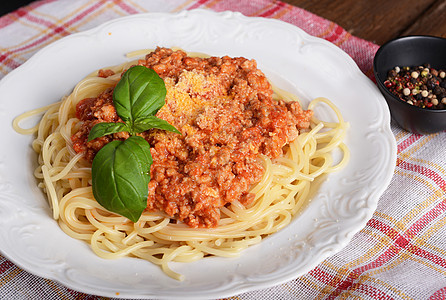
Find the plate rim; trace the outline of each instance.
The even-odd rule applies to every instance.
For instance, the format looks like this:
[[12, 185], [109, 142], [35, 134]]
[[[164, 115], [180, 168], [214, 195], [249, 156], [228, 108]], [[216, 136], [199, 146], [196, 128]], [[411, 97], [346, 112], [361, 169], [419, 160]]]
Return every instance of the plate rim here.
[[[52, 49], [64, 43], [68, 40], [83, 36], [92, 36], [111, 26], [120, 22], [126, 22], [133, 19], [160, 17], [179, 17], [188, 18], [195, 15], [210, 15], [214, 17], [250, 20], [254, 22], [270, 22], [297, 32], [307, 41], [324, 44], [323, 45], [335, 50], [338, 54], [343, 55], [345, 60], [352, 64], [356, 74], [369, 80], [369, 85], [373, 84], [360, 70], [350, 56], [339, 48], [331, 43], [320, 38], [315, 37], [308, 34], [298, 27], [280, 20], [257, 17], [248, 17], [238, 12], [225, 11], [223, 12], [216, 12], [200, 9], [184, 11], [175, 13], [163, 12], [154, 12], [137, 14], [121, 17], [107, 21], [93, 28], [66, 36], [38, 50], [33, 56], [20, 66], [4, 76], [0, 82], [0, 92], [2, 86], [7, 84], [13, 78], [31, 66], [37, 60], [51, 52]], [[390, 128], [390, 114], [383, 98], [381, 105], [385, 112], [384, 120], [389, 121], [380, 128], [388, 135], [388, 145], [392, 152], [388, 159], [393, 168], [387, 172], [381, 190], [375, 191], [375, 195], [369, 204], [375, 208], [366, 210], [366, 214], [361, 222], [356, 224], [356, 228], [350, 231], [350, 236], [346, 238], [329, 251], [323, 251], [322, 258], [320, 261], [309, 266], [301, 273], [305, 273], [312, 269], [327, 257], [336, 253], [346, 246], [360, 229], [364, 227], [373, 214], [376, 209], [379, 197], [385, 190], [390, 183], [395, 166], [396, 158], [396, 142]], [[51, 274], [46, 273], [41, 269], [29, 269], [13, 256], [0, 250], [4, 256], [21, 268], [29, 272], [38, 276], [52, 279], [72, 289], [85, 293], [115, 297], [118, 295], [107, 292], [88, 290], [80, 290], [79, 287], [69, 282], [61, 281]], [[223, 292], [219, 291], [204, 295], [187, 295], [187, 297], [195, 298], [204, 297], [226, 297], [261, 288], [271, 287], [281, 283], [286, 282], [299, 275], [291, 277], [281, 278], [271, 281], [271, 285], [264, 285], [257, 287], [250, 285], [240, 285], [230, 291]], [[127, 294], [120, 294], [119, 297], [127, 298], [134, 297], [167, 297], [172, 298], [172, 295], [159, 295], [150, 293], [145, 295]], [[179, 298], [184, 298], [184, 295], [179, 295]]]

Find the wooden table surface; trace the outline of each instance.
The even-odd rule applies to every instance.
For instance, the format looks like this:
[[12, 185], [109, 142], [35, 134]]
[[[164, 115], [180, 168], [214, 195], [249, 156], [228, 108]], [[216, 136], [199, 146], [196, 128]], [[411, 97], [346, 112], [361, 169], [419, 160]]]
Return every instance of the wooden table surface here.
[[281, 0], [284, 2], [297, 6], [336, 23], [353, 35], [373, 42], [380, 45], [391, 39], [401, 36], [410, 35], [431, 35], [435, 36], [446, 37], [446, 0], [340, 0], [336, 1], [330, 0]]
[[[320, 0], [316, 1], [310, 0], [282, 0], [282, 1], [305, 9], [315, 14], [325, 18], [338, 24], [353, 35], [373, 42], [380, 45], [393, 38], [400, 36], [415, 34], [416, 35], [430, 35], [446, 37], [446, 0], [335, 0]], [[32, 0], [16, 0], [12, 1], [3, 1], [0, 5], [0, 16], [21, 6], [28, 4]], [[239, 0], [242, 1], [252, 1], [250, 0]]]

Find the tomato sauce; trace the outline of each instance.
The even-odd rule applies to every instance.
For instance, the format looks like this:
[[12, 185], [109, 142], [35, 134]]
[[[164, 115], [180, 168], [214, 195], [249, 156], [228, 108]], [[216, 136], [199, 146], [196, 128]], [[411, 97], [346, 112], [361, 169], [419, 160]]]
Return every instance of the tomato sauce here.
[[[141, 133], [151, 146], [152, 163], [147, 209], [151, 211], [160, 210], [194, 228], [203, 227], [209, 228], [216, 227], [220, 218], [220, 208], [236, 200], [246, 205], [253, 201], [254, 195], [249, 192], [251, 185], [261, 180], [264, 170], [257, 158], [260, 153], [273, 158], [281, 156], [283, 146], [296, 138], [300, 130], [309, 127], [312, 111], [304, 111], [297, 102], [288, 103], [274, 100], [271, 86], [264, 74], [258, 69], [255, 61], [244, 58], [216, 57], [205, 58], [191, 57], [181, 50], [175, 51], [165, 48], [158, 48], [137, 63], [156, 71], [164, 81], [167, 89], [166, 103], [158, 112], [156, 116], [167, 121], [178, 129], [181, 134], [154, 129]], [[95, 124], [101, 122], [121, 122], [113, 106], [112, 94], [113, 90], [109, 89], [96, 98], [83, 99], [77, 106], [76, 115], [82, 122], [80, 130], [72, 136], [75, 151], [84, 153], [87, 160], [93, 160], [95, 154], [107, 143], [113, 140], [127, 138], [128, 134], [124, 132], [103, 137], [87, 142], [88, 133]], [[101, 76], [110, 72], [102, 71]]]

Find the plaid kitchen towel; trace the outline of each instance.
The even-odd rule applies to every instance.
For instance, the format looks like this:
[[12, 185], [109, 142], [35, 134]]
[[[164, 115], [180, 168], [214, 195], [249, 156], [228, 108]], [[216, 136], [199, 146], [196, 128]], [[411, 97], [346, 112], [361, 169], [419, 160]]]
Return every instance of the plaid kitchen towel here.
[[[407, 132], [392, 123], [392, 130], [397, 142], [398, 155], [396, 168], [391, 183], [378, 202], [378, 208], [368, 223], [343, 250], [327, 259], [308, 273], [282, 285], [266, 289], [249, 292], [235, 296], [230, 299], [329, 299], [342, 298], [365, 299], [446, 299], [446, 158], [445, 154], [446, 137], [444, 132], [430, 135], [418, 135]], [[106, 21], [126, 15], [147, 12], [174, 12], [198, 8], [220, 11], [230, 10], [240, 12], [244, 15], [279, 19], [297, 26], [312, 35], [323, 38], [337, 45], [351, 56], [366, 75], [372, 79], [372, 61], [378, 46], [372, 43], [353, 36], [338, 25], [304, 10], [279, 1], [265, 0], [146, 0], [44, 0], [35, 2], [0, 18], [0, 78], [23, 63], [41, 48], [67, 35], [92, 28]], [[0, 254], [0, 299], [105, 299], [99, 296], [84, 294], [70, 289], [56, 282], [35, 276], [21, 269]]]

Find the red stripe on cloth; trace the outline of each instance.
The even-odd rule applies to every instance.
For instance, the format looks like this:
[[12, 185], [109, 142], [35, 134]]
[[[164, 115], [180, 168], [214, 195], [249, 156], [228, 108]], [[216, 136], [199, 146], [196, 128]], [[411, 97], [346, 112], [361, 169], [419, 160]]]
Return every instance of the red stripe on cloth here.
[[345, 31], [342, 27], [337, 24], [335, 24], [335, 28], [334, 29], [329, 36], [323, 38], [326, 40], [333, 43], [334, 42], [342, 35]]
[[388, 261], [403, 249], [399, 247], [394, 244], [390, 247], [382, 254], [375, 260], [368, 264], [353, 270], [348, 274], [347, 278], [339, 283], [334, 291], [329, 295], [327, 299], [334, 299], [339, 296], [342, 292], [350, 289], [355, 286], [354, 282], [365, 272], [371, 269], [373, 269], [381, 266]]
[[[22, 51], [38, 45], [44, 42], [50, 38], [51, 37], [55, 35], [55, 34], [58, 30], [59, 29], [55, 28], [52, 33], [48, 34], [37, 40], [25, 46], [23, 46], [15, 50], [14, 51], [14, 53]], [[7, 57], [13, 53], [13, 52], [7, 52], [0, 56], [0, 63], [10, 58]]]
[[[378, 267], [387, 262], [393, 252], [397, 251], [398, 247], [393, 246], [384, 253], [374, 261], [369, 264], [360, 267], [350, 272], [347, 276], [347, 278], [341, 281], [337, 274], [331, 275], [324, 271], [318, 267], [309, 272], [309, 274], [326, 285], [337, 288], [329, 295], [328, 299], [333, 299], [340, 295], [341, 293], [353, 288], [362, 290], [362, 284], [358, 283], [354, 285], [354, 281], [358, 279], [364, 272], [374, 268]], [[382, 293], [386, 298], [387, 300], [388, 296], [383, 292], [376, 289], [375, 293]]]
[[420, 257], [428, 260], [443, 268], [446, 268], [446, 259], [418, 247], [414, 245], [410, 245], [407, 249], [410, 253], [414, 254]]
[[[446, 260], [417, 246], [411, 244], [411, 237], [407, 234], [413, 226], [407, 230], [404, 234], [404, 236], [396, 231], [395, 229], [373, 218], [367, 225], [380, 231], [385, 234], [393, 240], [394, 240], [394, 243], [389, 249], [393, 247], [394, 245], [398, 245], [400, 248], [395, 254], [399, 252], [402, 248], [413, 254], [429, 260], [430, 261], [444, 268], [446, 267]], [[442, 203], [442, 207], [446, 208], [446, 198]], [[421, 226], [418, 226], [418, 231], [422, 230]], [[390, 255], [386, 260], [386, 261], [390, 259]], [[428, 225], [427, 221], [424, 225]], [[429, 220], [432, 221], [433, 219]]]
[[[358, 284], [355, 288], [355, 290], [358, 290], [372, 297], [372, 299], [386, 300], [389, 299], [387, 300], [395, 299], [384, 292], [373, 286], [364, 284]], [[352, 296], [352, 295], [347, 293], [346, 295], [342, 295], [344, 299], [344, 297]]]
[[426, 227], [427, 225], [438, 217], [444, 214], [446, 210], [446, 199], [444, 199], [444, 200], [437, 204], [434, 208], [430, 210], [420, 218], [411, 226], [409, 228], [407, 231], [407, 235], [410, 237], [414, 236]]
[[30, 11], [27, 10], [22, 8], [17, 9], [17, 13], [20, 13], [20, 17], [24, 18], [30, 21], [38, 24], [42, 24], [49, 28], [55, 28], [55, 32], [60, 33], [64, 35], [67, 35], [71, 33], [67, 31], [62, 27], [55, 27], [55, 24], [46, 20], [42, 18], [37, 17], [29, 13]]
[[0, 274], [4, 273], [10, 269], [10, 268], [14, 267], [14, 264], [8, 260], [6, 260], [0, 264]]
[[[14, 53], [17, 52], [23, 51], [38, 45], [46, 41], [55, 35], [61, 33], [70, 33], [64, 29], [69, 27], [69, 26], [82, 19], [96, 10], [100, 7], [106, 2], [101, 1], [90, 7], [69, 21], [59, 26], [53, 28], [51, 32], [45, 35], [31, 43], [21, 47], [14, 50]], [[11, 51], [0, 56], [0, 63], [10, 58], [7, 57], [13, 53]]]
[[437, 291], [430, 297], [429, 296], [429, 300], [433, 300], [446, 299], [446, 287], [443, 288]]
[[205, 4], [211, 0], [200, 0], [198, 1], [188, 8], [189, 9], [194, 9], [199, 7]]
[[[406, 238], [391, 227], [380, 222], [376, 220], [373, 222], [369, 222], [370, 227], [377, 229], [388, 236], [395, 241], [393, 245], [388, 249], [393, 247], [396, 243], [400, 248], [394, 253], [397, 254], [400, 250], [404, 249], [409, 252], [413, 254], [428, 260], [446, 269], [446, 259], [434, 254], [427, 251], [415, 245], [411, 244], [411, 237]], [[442, 205], [446, 207], [446, 200], [444, 200]], [[386, 261], [393, 257], [392, 256], [388, 256]], [[404, 235], [408, 236], [407, 235], [407, 230]]]
[[395, 229], [386, 224], [385, 224], [378, 220], [374, 218], [373, 218], [368, 221], [367, 226], [369, 226], [378, 230], [386, 234], [391, 240], [395, 241], [400, 237], [401, 237], [400, 233]]
[[[21, 17], [19, 16], [21, 15], [17, 14], [17, 11], [14, 11], [0, 18], [0, 29], [5, 27], [15, 22], [17, 18]], [[56, 0], [47, 0], [45, 1], [35, 1], [30, 4], [27, 7], [26, 5], [26, 9], [35, 9], [41, 6], [51, 2], [58, 1]]]
[[422, 166], [414, 164], [408, 162], [403, 160], [397, 159], [397, 167], [406, 170], [418, 173], [434, 181], [437, 186], [446, 193], [446, 181], [436, 172], [432, 170]]
[[333, 286], [333, 282], [335, 282], [334, 277], [333, 275], [329, 274], [319, 267], [317, 267], [307, 273], [311, 276], [315, 278], [319, 281], [326, 285]]
[[114, 3], [126, 12], [130, 14], [135, 14], [140, 12], [133, 7], [128, 5], [128, 4], [121, 0], [114, 0]]
[[410, 146], [414, 143], [421, 139], [422, 135], [414, 134], [410, 134], [409, 137], [397, 145], [397, 153], [400, 153]]
[[10, 14], [6, 15], [0, 18], [0, 29], [6, 27], [11, 24], [15, 22], [15, 18], [12, 18]]
[[[439, 256], [429, 252], [417, 246], [411, 244], [410, 240], [399, 233], [393, 228], [375, 219], [371, 219], [367, 224], [367, 226], [378, 230], [388, 236], [394, 243], [383, 253], [373, 261], [363, 266], [357, 268], [353, 270], [348, 274], [346, 279], [338, 283], [339, 280], [334, 276], [328, 275], [318, 267], [309, 273], [317, 279], [322, 279], [325, 284], [332, 286], [336, 286], [336, 288], [327, 299], [333, 299], [340, 295], [343, 292], [352, 288], [358, 289], [360, 285], [354, 283], [363, 273], [371, 269], [381, 267], [386, 263], [397, 255], [403, 249], [415, 255], [427, 260], [444, 268], [446, 267], [446, 260]], [[446, 200], [444, 200], [444, 205], [446, 208]], [[331, 277], [331, 281], [327, 280]]]
[[12, 52], [7, 52], [0, 55], [0, 63], [6, 64], [5, 65], [8, 67], [12, 69], [14, 69], [21, 65], [22, 64], [16, 61], [11, 58], [7, 57], [12, 54], [10, 53]]
[[90, 14], [105, 4], [107, 4], [107, 1], [103, 0], [105, 1], [102, 1], [96, 2], [96, 4], [90, 7], [83, 12], [78, 15], [74, 18], [62, 25], [62, 26], [67, 27], [82, 19], [86, 16]]
[[278, 1], [277, 1], [275, 6], [259, 15], [261, 17], [268, 17], [272, 15], [278, 11], [285, 6], [285, 3]]

